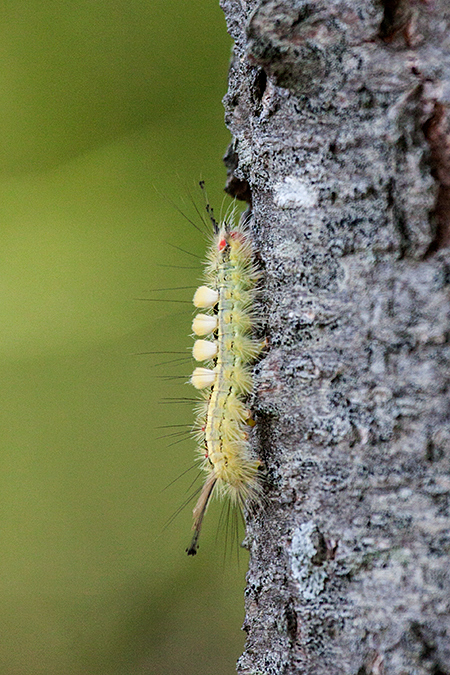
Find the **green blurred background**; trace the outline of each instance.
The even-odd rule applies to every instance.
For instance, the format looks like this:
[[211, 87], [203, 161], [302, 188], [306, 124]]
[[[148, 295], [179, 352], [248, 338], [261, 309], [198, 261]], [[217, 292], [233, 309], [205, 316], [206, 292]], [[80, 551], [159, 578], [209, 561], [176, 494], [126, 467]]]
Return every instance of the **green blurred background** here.
[[217, 0], [80, 0], [12, 0], [0, 6], [0, 298], [1, 364], [0, 675], [111, 675], [232, 673], [242, 646], [243, 592], [246, 558], [241, 550], [239, 566], [225, 533], [219, 530], [220, 506], [210, 508], [197, 558], [187, 558], [184, 550], [190, 539], [191, 509], [190, 504], [165, 528], [165, 523], [190, 494], [193, 470], [164, 490], [170, 482], [193, 464], [194, 445], [190, 438], [172, 446], [160, 426], [191, 423], [191, 405], [159, 403], [166, 398], [193, 395], [182, 380], [169, 377], [189, 374], [191, 363], [157, 364], [170, 358], [135, 353], [156, 350], [185, 350], [190, 344], [191, 304], [140, 302], [137, 298], [190, 299], [193, 291], [155, 292], [158, 288], [196, 285], [199, 263], [170, 244], [204, 255], [205, 239], [178, 213], [171, 202], [197, 219], [188, 194], [203, 208], [196, 181], [205, 178], [210, 200], [220, 210], [225, 173], [221, 160], [230, 137], [223, 123], [222, 105], [231, 41]]

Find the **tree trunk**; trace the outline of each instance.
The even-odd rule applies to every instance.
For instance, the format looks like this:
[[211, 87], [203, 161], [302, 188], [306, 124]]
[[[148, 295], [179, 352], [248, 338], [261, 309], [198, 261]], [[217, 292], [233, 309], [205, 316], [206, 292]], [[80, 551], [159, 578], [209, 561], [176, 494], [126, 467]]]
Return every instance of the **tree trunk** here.
[[225, 161], [229, 169], [228, 191], [252, 202], [254, 236], [264, 273], [262, 313], [270, 346], [255, 373], [256, 450], [266, 465], [266, 503], [248, 517], [247, 543], [251, 554], [246, 606], [247, 647], [237, 666], [239, 674], [442, 675], [450, 673], [449, 495], [450, 491], [450, 297], [450, 18], [450, 0], [221, 0], [235, 45], [225, 105], [227, 123], [234, 137]]

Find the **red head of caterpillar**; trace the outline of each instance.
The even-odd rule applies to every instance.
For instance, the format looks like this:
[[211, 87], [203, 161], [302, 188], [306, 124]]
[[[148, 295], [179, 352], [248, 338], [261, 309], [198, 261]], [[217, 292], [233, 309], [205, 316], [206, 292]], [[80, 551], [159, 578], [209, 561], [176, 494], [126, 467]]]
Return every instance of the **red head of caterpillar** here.
[[196, 555], [202, 523], [210, 499], [214, 493], [229, 497], [234, 505], [242, 508], [247, 499], [256, 499], [261, 489], [258, 477], [259, 460], [252, 457], [248, 439], [248, 432], [253, 423], [245, 401], [252, 388], [252, 376], [251, 365], [261, 351], [262, 345], [252, 334], [255, 324], [254, 304], [257, 282], [260, 275], [254, 261], [250, 233], [244, 221], [231, 228], [226, 221], [219, 226], [213, 218], [214, 234], [207, 255], [204, 277], [205, 284], [198, 288], [193, 299], [195, 307], [204, 311], [195, 316], [192, 326], [193, 333], [201, 339], [196, 340], [193, 349], [193, 357], [206, 365], [195, 368], [191, 378], [192, 385], [203, 393], [203, 399], [198, 403], [194, 432], [199, 444], [199, 450], [206, 479], [194, 511], [193, 538], [187, 551], [188, 555]]

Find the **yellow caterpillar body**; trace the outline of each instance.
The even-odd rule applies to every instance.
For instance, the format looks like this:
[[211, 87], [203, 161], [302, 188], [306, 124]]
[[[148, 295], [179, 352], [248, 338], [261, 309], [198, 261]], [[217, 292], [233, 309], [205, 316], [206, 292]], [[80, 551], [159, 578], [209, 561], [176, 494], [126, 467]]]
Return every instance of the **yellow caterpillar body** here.
[[247, 499], [255, 499], [261, 490], [257, 475], [260, 462], [251, 456], [248, 439], [248, 430], [253, 422], [244, 401], [252, 389], [251, 365], [262, 349], [262, 344], [251, 335], [256, 322], [253, 308], [259, 272], [254, 263], [250, 234], [244, 222], [232, 228], [224, 221], [220, 226], [213, 221], [215, 231], [208, 253], [204, 277], [206, 284], [198, 288], [193, 298], [194, 306], [206, 312], [197, 314], [192, 325], [193, 333], [200, 338], [194, 343], [193, 356], [198, 361], [205, 361], [207, 367], [197, 367], [191, 377], [191, 383], [204, 394], [204, 400], [199, 403], [194, 429], [206, 474], [206, 479], [194, 511], [193, 537], [187, 555], [196, 555], [202, 522], [211, 496], [216, 492], [229, 496], [233, 504], [242, 507]]

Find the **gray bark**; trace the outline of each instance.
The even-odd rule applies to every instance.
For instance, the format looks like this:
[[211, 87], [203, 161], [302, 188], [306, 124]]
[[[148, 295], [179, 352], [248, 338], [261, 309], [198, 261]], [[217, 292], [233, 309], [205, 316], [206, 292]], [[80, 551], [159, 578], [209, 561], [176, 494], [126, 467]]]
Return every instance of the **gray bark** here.
[[251, 554], [246, 599], [247, 647], [238, 664], [239, 674], [305, 673], [317, 675], [450, 674], [449, 494], [450, 490], [450, 253], [450, 2], [446, 0], [221, 0], [235, 46], [225, 103], [227, 123], [234, 139], [227, 155], [228, 191], [252, 202], [254, 236], [264, 272], [262, 304], [269, 349], [255, 369], [256, 450], [266, 465], [266, 503], [248, 515], [247, 543]]

